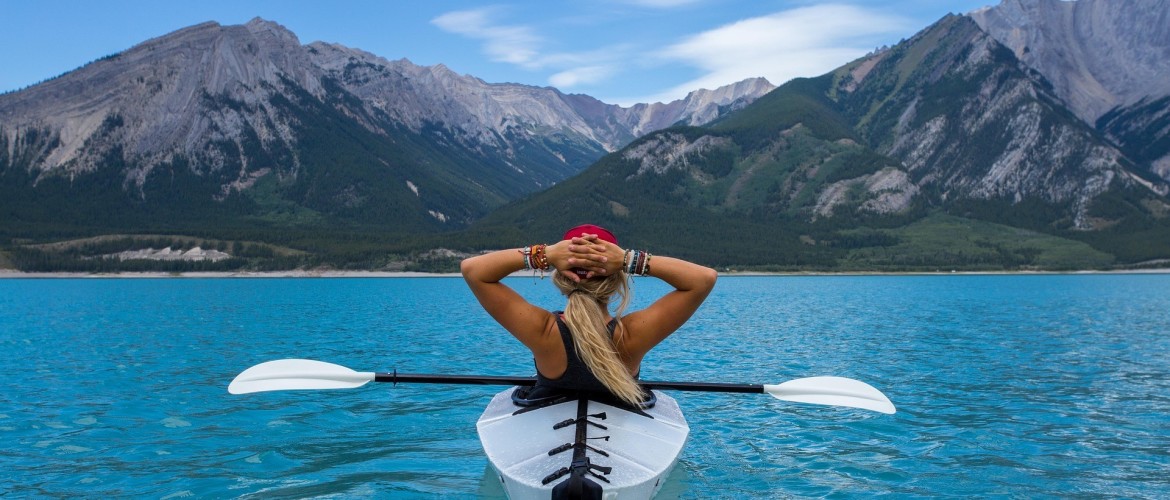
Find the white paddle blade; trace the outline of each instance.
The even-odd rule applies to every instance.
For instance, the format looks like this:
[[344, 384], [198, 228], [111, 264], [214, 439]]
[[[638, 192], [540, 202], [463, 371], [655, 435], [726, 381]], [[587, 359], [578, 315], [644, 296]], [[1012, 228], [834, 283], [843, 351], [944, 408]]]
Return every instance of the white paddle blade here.
[[319, 361], [303, 359], [283, 359], [258, 364], [242, 372], [229, 384], [228, 392], [232, 394], [243, 394], [266, 391], [328, 389], [343, 389], [359, 387], [373, 380], [376, 375], [372, 372], [358, 372], [343, 366]]
[[797, 379], [775, 385], [764, 385], [764, 391], [778, 399], [786, 401], [859, 408], [889, 414], [895, 414], [895, 406], [882, 392], [864, 382], [842, 377], [822, 376]]

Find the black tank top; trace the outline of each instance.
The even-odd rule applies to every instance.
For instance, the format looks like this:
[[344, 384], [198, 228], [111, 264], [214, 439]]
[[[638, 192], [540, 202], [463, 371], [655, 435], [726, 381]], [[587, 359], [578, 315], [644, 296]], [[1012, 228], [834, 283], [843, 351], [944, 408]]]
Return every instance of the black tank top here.
[[[567, 358], [567, 366], [563, 375], [556, 379], [550, 379], [546, 377], [537, 370], [537, 387], [561, 389], [579, 391], [586, 391], [609, 392], [602, 382], [595, 376], [576, 352], [570, 329], [561, 317], [562, 311], [554, 312], [556, 321], [565, 350]], [[614, 333], [618, 321], [614, 319], [607, 324], [607, 329], [611, 339]]]

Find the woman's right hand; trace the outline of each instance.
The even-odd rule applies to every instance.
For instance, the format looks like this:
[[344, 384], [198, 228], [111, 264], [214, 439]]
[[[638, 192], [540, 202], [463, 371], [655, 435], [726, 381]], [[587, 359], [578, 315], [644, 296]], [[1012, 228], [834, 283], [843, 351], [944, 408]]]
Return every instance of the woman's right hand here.
[[[546, 250], [550, 265], [575, 282], [601, 275], [611, 275], [620, 269], [623, 252], [621, 248], [601, 239], [595, 235], [584, 235], [559, 242], [549, 246]], [[577, 274], [573, 269], [583, 269], [588, 273], [583, 276]]]
[[607, 276], [612, 275], [620, 271], [622, 267], [622, 262], [626, 251], [617, 245], [601, 239], [595, 235], [591, 235], [591, 251], [600, 256], [604, 259], [600, 265], [602, 274]]

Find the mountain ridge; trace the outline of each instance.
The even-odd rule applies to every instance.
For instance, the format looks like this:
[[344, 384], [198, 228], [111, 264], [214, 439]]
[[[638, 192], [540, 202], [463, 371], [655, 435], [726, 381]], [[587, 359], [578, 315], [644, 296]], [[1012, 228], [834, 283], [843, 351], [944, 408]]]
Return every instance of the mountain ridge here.
[[[683, 100], [623, 107], [546, 87], [488, 83], [440, 65], [425, 67], [322, 41], [304, 45], [280, 25], [257, 19], [241, 26], [199, 25], [180, 35], [200, 43], [174, 44], [166, 36], [84, 67], [113, 79], [125, 73], [135, 94], [96, 85], [84, 99], [56, 102], [63, 111], [44, 114], [73, 128], [9, 119], [24, 107], [9, 104], [38, 94], [0, 95], [0, 228], [0, 241], [130, 232], [204, 236], [204, 249], [247, 238], [307, 251], [282, 265], [304, 266], [319, 262], [380, 268], [418, 257], [433, 269], [451, 269], [449, 248], [469, 252], [559, 235], [554, 228], [586, 221], [613, 227], [626, 242], [718, 265], [792, 269], [1030, 269], [1129, 266], [1170, 256], [1170, 188], [1158, 169], [1169, 148], [1166, 102], [1152, 97], [1108, 112], [1092, 124], [1073, 111], [1056, 84], [968, 16], [949, 15], [893, 47], [884, 48], [818, 77], [795, 79], [773, 90], [766, 80], [751, 79], [711, 91], [698, 89]], [[159, 101], [155, 115], [176, 121], [169, 126], [149, 128], [142, 110], [108, 107], [109, 93], [134, 103]], [[134, 72], [114, 71], [127, 59], [162, 51], [183, 57]], [[15, 244], [13, 262], [58, 262], [40, 248]], [[67, 142], [80, 152], [53, 169], [40, 169], [53, 154], [66, 158]], [[162, 143], [191, 148], [155, 151], [144, 160], [131, 152]], [[66, 75], [41, 93], [86, 83]], [[102, 246], [103, 255], [131, 249]], [[1010, 0], [1031, 5], [1049, 0]]]
[[[867, 261], [871, 266], [913, 269], [933, 265], [979, 266], [988, 261], [1027, 268], [1061, 260], [1051, 255], [1097, 255], [1082, 262], [1104, 262], [1103, 255], [1129, 263], [1170, 256], [1170, 186], [1142, 172], [1101, 133], [1066, 109], [1046, 79], [965, 16], [950, 15], [894, 47], [874, 53], [819, 77], [792, 80], [741, 110], [701, 128], [678, 127], [648, 134], [565, 183], [491, 213], [472, 228], [485, 234], [515, 227], [523, 234], [571, 223], [558, 207], [570, 205], [584, 214], [577, 217], [612, 224], [619, 233], [639, 235], [641, 242], [693, 253], [720, 265], [792, 262], [831, 269]], [[1064, 242], [1055, 251], [1012, 241], [1023, 233], [1042, 232]], [[985, 234], [988, 222], [999, 227], [973, 243], [963, 234], [939, 235], [934, 232], [965, 226]], [[681, 213], [701, 238], [673, 236]], [[736, 261], [724, 257], [719, 245], [735, 246]], [[949, 241], [958, 251], [930, 241]]]
[[[427, 120], [462, 129], [477, 144], [500, 144], [497, 138], [511, 130], [552, 121], [569, 133], [597, 143], [602, 150], [612, 150], [644, 131], [643, 121], [673, 122], [692, 118], [684, 112], [696, 107], [681, 99], [683, 111], [660, 119], [651, 112], [636, 113], [617, 106], [610, 108], [625, 112], [616, 122], [625, 123], [638, 116], [629, 127], [612, 130], [592, 130], [554, 89], [514, 84], [488, 84], [477, 78], [456, 74], [444, 66], [419, 67], [404, 59], [392, 62], [360, 50], [319, 42], [302, 46], [295, 35], [278, 24], [256, 18], [241, 26], [224, 26], [214, 22], [202, 23], [150, 40], [41, 84], [0, 96], [0, 123], [6, 127], [10, 145], [17, 129], [36, 124], [60, 130], [62, 146], [45, 159], [46, 168], [57, 168], [77, 157], [78, 151], [114, 108], [126, 109], [144, 94], [127, 85], [103, 88], [102, 83], [115, 78], [111, 74], [131, 74], [122, 82], [156, 86], [146, 92], [148, 99], [167, 92], [154, 108], [168, 114], [193, 109], [200, 90], [212, 95], [235, 94], [242, 88], [261, 95], [242, 95], [245, 104], [263, 99], [263, 85], [278, 86], [283, 77], [320, 99], [325, 93], [319, 79], [326, 76], [338, 77], [344, 88], [360, 98], [371, 98], [370, 83], [345, 79], [344, 71], [359, 72], [362, 65], [396, 73], [389, 76], [423, 81], [408, 88], [412, 93], [374, 96], [371, 105], [418, 132]], [[151, 137], [133, 137], [134, 154], [167, 154], [158, 150], [173, 146], [189, 146], [208, 134], [206, 120], [188, 117], [186, 124], [164, 122]], [[180, 62], [166, 69], [162, 77], [139, 63], [159, 51], [171, 51]], [[458, 107], [441, 105], [443, 101], [417, 89], [427, 87], [445, 89], [447, 95], [463, 95], [469, 101], [492, 94], [477, 106], [465, 101]], [[526, 107], [508, 106], [509, 93], [522, 95]], [[428, 108], [405, 106], [413, 101], [425, 96]], [[768, 84], [751, 87], [749, 91], [758, 94], [771, 89]], [[279, 133], [288, 127], [269, 116]], [[46, 109], [46, 102], [60, 102], [64, 106]], [[166, 80], [183, 71], [192, 73], [176, 79]], [[373, 132], [379, 125], [365, 123]], [[532, 103], [545, 110], [533, 111]], [[484, 108], [482, 104], [495, 105], [496, 109]]]
[[[51, 224], [88, 232], [102, 226], [116, 231], [201, 226], [200, 213], [221, 224], [267, 227], [326, 224], [336, 227], [376, 227], [393, 218], [399, 231], [443, 232], [462, 227], [505, 202], [552, 185], [579, 172], [608, 151], [630, 141], [650, 124], [717, 116], [771, 89], [767, 81], [712, 92], [702, 91], [670, 105], [634, 109], [605, 105], [593, 126], [579, 115], [580, 100], [568, 99], [556, 89], [515, 84], [494, 84], [438, 66], [419, 67], [406, 60], [390, 61], [361, 50], [319, 42], [303, 45], [293, 32], [276, 23], [256, 18], [243, 25], [198, 24], [149, 40], [22, 91], [0, 95], [0, 211], [10, 223], [33, 227], [51, 213]], [[171, 199], [183, 199], [181, 210]]]

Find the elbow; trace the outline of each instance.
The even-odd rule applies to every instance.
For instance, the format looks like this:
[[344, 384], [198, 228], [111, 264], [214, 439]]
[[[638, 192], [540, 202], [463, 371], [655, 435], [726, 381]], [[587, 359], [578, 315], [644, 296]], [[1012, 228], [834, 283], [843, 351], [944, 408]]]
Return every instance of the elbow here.
[[460, 264], [460, 273], [465, 279], [469, 279], [471, 275], [475, 270], [475, 263], [476, 257], [468, 257], [470, 258], [463, 259]]
[[701, 288], [708, 292], [713, 288], [718, 278], [718, 272], [711, 268], [703, 267], [699, 277], [700, 278]]

